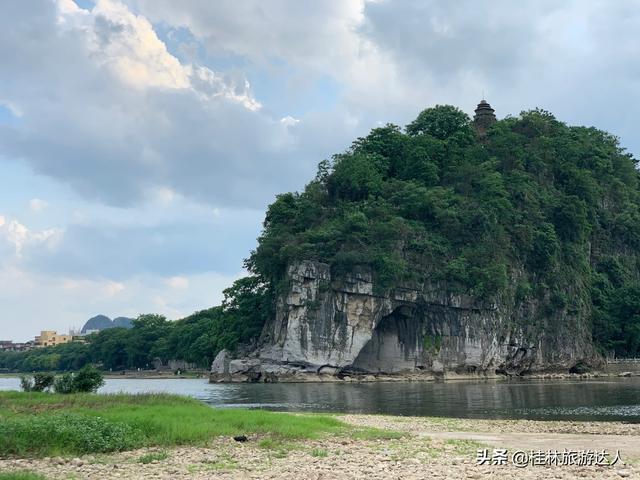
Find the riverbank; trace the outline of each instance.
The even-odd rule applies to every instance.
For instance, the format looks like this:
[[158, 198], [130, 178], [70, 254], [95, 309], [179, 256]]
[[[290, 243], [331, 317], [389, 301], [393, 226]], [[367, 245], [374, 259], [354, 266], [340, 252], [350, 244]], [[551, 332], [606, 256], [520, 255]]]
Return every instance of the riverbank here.
[[131, 370], [133, 371], [117, 372], [104, 372], [104, 378], [117, 379], [181, 379], [179, 378], [188, 379], [204, 379], [209, 378], [209, 371], [183, 371], [179, 373], [168, 371], [145, 370], [139, 371]]
[[[0, 459], [0, 471], [31, 471], [40, 473], [49, 479], [157, 478], [162, 479], [315, 479], [449, 479], [541, 479], [605, 479], [640, 478], [640, 441], [640, 425], [615, 422], [547, 422], [516, 420], [465, 420], [438, 418], [396, 417], [373, 415], [342, 415], [334, 418], [354, 429], [374, 428], [388, 433], [388, 437], [327, 434], [314, 438], [277, 440], [264, 433], [248, 435], [248, 442], [236, 442], [229, 435], [218, 436], [199, 446], [179, 446], [168, 448], [145, 448], [122, 453], [31, 459]], [[618, 449], [625, 465], [618, 463], [613, 466], [528, 466], [520, 469], [508, 461], [506, 465], [477, 465], [477, 450], [486, 448], [491, 456], [493, 449], [559, 451], [605, 450], [613, 456]]]
[[[434, 375], [415, 373], [397, 374], [393, 375], [379, 374], [359, 375], [338, 377], [334, 375], [322, 374], [311, 374], [280, 378], [280, 383], [360, 383], [383, 382], [427, 382], [450, 381], [509, 380], [516, 378], [527, 380], [577, 380], [607, 378], [640, 377], [640, 369], [626, 365], [621, 365], [616, 372], [564, 373], [538, 373], [519, 376], [511, 376], [499, 374], [458, 374], [454, 372], [448, 372], [444, 375]], [[209, 379], [210, 383], [248, 383], [246, 377], [228, 378], [213, 377], [208, 370], [175, 372], [169, 371], [145, 370], [129, 370], [117, 372], [103, 372], [106, 379]], [[0, 373], [0, 378], [17, 378], [28, 373]]]
[[300, 372], [287, 372], [283, 374], [266, 376], [242, 373], [226, 374], [213, 373], [209, 375], [209, 383], [221, 383], [374, 383], [437, 382], [473, 381], [486, 380], [509, 381], [514, 379], [529, 380], [586, 380], [604, 378], [619, 378], [640, 377], [640, 369], [636, 368], [632, 370], [625, 370], [618, 372], [600, 372], [578, 373], [560, 372], [546, 373], [542, 372], [523, 375], [509, 375], [484, 372], [476, 373], [466, 373], [444, 372], [437, 374], [430, 372], [403, 372], [392, 374], [364, 374], [338, 375], [334, 373]]

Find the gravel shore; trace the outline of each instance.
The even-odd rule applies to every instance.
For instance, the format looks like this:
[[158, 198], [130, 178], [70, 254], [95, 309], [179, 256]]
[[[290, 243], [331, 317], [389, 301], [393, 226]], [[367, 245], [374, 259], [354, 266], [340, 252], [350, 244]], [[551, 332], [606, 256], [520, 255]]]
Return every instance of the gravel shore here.
[[[640, 478], [640, 425], [615, 422], [545, 422], [522, 420], [478, 420], [380, 416], [376, 415], [341, 415], [344, 422], [359, 426], [368, 426], [404, 433], [402, 437], [391, 439], [363, 439], [340, 437], [286, 444], [279, 444], [263, 438], [251, 438], [243, 444], [228, 438], [216, 438], [206, 447], [181, 447], [167, 450], [147, 449], [110, 455], [93, 455], [72, 459], [53, 458], [37, 459], [0, 459], [0, 471], [29, 470], [41, 473], [52, 479], [142, 479], [146, 478], [167, 479], [298, 479], [302, 480], [331, 479], [494, 479], [601, 479]], [[489, 454], [498, 449], [517, 450], [605, 450], [613, 455], [619, 449], [623, 463], [612, 466], [528, 466], [521, 469], [509, 461], [504, 465], [477, 464], [477, 451], [486, 449]], [[157, 454], [157, 459], [145, 464], [141, 462], [142, 457], [150, 453]]]

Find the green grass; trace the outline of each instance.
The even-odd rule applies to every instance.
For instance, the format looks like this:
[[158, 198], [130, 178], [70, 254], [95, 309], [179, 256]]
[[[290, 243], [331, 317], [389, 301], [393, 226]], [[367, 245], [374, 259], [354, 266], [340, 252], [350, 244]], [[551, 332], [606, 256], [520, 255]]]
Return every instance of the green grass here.
[[46, 477], [29, 471], [21, 471], [17, 472], [6, 472], [4, 473], [0, 472], [0, 480], [46, 480]]
[[369, 441], [380, 440], [394, 440], [402, 438], [408, 436], [408, 434], [403, 432], [399, 432], [390, 430], [386, 430], [374, 428], [362, 427], [363, 428], [354, 429], [351, 436], [356, 439], [361, 440]]
[[315, 448], [310, 452], [311, 454], [311, 456], [316, 457], [322, 458], [327, 457], [329, 453], [328, 450], [319, 448]]
[[456, 453], [460, 455], [475, 455], [478, 449], [485, 448], [487, 447], [483, 444], [474, 440], [462, 439], [447, 439], [445, 442], [446, 445], [452, 445]]
[[149, 464], [155, 461], [160, 461], [164, 460], [168, 458], [168, 453], [164, 451], [160, 452], [151, 452], [143, 455], [139, 457], [138, 462], [144, 464]]
[[216, 409], [190, 398], [168, 395], [149, 394], [139, 395], [99, 395], [85, 394], [63, 395], [42, 393], [0, 392], [0, 455], [26, 457], [71, 455], [125, 450], [142, 447], [166, 447], [178, 445], [203, 445], [215, 437], [241, 434], [271, 438], [278, 442], [312, 439], [328, 434], [341, 435], [357, 435], [369, 438], [384, 438], [384, 434], [372, 429], [355, 429], [328, 415], [296, 415], [258, 410]]

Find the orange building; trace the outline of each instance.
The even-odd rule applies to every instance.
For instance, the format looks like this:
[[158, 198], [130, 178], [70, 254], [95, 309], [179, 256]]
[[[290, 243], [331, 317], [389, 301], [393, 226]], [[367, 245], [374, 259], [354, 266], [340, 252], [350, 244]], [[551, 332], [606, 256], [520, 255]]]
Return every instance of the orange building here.
[[71, 335], [65, 335], [59, 334], [55, 331], [41, 331], [41, 334], [35, 337], [35, 347], [41, 347], [54, 346], [71, 342], [73, 338]]

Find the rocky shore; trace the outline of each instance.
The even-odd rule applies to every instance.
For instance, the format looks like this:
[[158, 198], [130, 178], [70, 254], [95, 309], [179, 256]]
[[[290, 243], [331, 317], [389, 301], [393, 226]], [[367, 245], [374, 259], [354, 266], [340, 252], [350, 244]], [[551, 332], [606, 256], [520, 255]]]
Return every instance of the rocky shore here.
[[244, 359], [227, 361], [225, 368], [219, 364], [225, 361], [224, 350], [214, 362], [212, 371], [209, 377], [210, 383], [285, 383], [362, 382], [421, 382], [471, 380], [507, 380], [511, 378], [552, 380], [575, 380], [601, 378], [630, 377], [640, 377], [640, 371], [639, 366], [634, 365], [628, 370], [622, 370], [618, 372], [602, 371], [583, 373], [555, 372], [540, 372], [514, 376], [484, 372], [470, 373], [443, 372], [438, 374], [430, 372], [367, 373], [339, 372], [332, 368], [309, 369], [300, 366], [269, 364], [262, 363], [258, 360]]
[[[151, 478], [160, 479], [299, 479], [303, 480], [330, 479], [486, 479], [605, 479], [640, 478], [640, 425], [615, 422], [549, 422], [518, 420], [475, 420], [367, 415], [341, 415], [342, 420], [353, 425], [374, 427], [399, 433], [392, 439], [334, 437], [293, 443], [279, 443], [267, 438], [251, 437], [245, 442], [237, 442], [228, 437], [220, 437], [201, 447], [181, 447], [167, 450], [147, 449], [109, 455], [91, 455], [80, 458], [0, 459], [0, 472], [26, 470], [38, 472], [50, 479], [99, 479], [110, 478], [133, 479]], [[546, 465], [530, 465], [521, 468], [508, 461], [504, 465], [478, 464], [478, 451], [490, 453], [497, 449], [532, 451], [540, 450], [607, 451], [613, 456], [618, 449], [622, 460], [612, 466]]]

